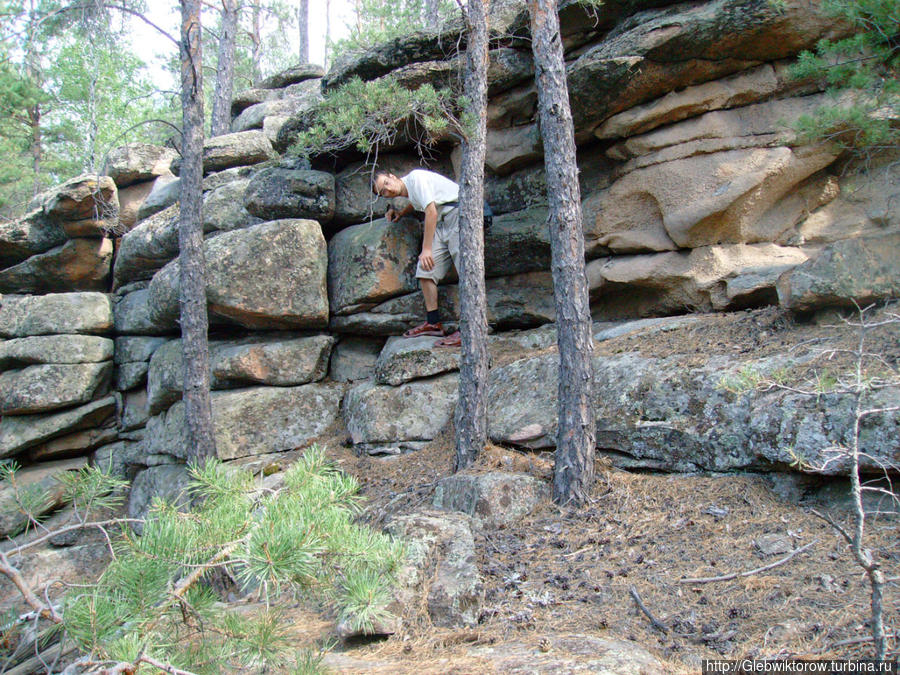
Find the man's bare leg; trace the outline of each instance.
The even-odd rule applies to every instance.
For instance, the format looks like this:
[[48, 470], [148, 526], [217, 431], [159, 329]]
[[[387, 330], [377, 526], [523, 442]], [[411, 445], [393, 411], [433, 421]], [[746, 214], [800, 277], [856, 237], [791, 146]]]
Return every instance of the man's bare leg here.
[[426, 311], [434, 311], [438, 309], [438, 290], [437, 285], [432, 279], [420, 278], [419, 280], [424, 299]]

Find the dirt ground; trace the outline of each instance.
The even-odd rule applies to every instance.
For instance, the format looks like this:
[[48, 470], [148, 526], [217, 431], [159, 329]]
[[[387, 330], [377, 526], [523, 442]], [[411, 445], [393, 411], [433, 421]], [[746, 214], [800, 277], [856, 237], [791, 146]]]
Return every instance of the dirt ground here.
[[[816, 480], [791, 482], [789, 489], [772, 490], [786, 481], [761, 474], [681, 475], [626, 472], [597, 461], [598, 479], [589, 504], [579, 508], [560, 508], [548, 502], [512, 528], [475, 532], [478, 561], [487, 592], [481, 623], [475, 629], [451, 631], [432, 627], [425, 616], [407, 617], [403, 633], [380, 643], [353, 647], [354, 654], [367, 659], [401, 659], [411, 672], [446, 672], [448, 657], [457, 672], [479, 672], [465, 656], [470, 646], [526, 639], [538, 646], [545, 637], [567, 632], [616, 637], [636, 641], [660, 658], [671, 673], [698, 673], [703, 658], [872, 658], [873, 652], [867, 620], [870, 612], [870, 591], [865, 577], [853, 561], [844, 540], [814, 511], [825, 512], [846, 526], [850, 516], [845, 508], [833, 508], [836, 494], [846, 494], [847, 484], [839, 481], [816, 491]], [[789, 350], [827, 350], [827, 368], [839, 373], [854, 363], [847, 351], [856, 347], [858, 337], [835, 317], [797, 325], [785, 312], [775, 308], [729, 315], [704, 316], [702, 322], [645, 336], [624, 336], [595, 345], [599, 354], [635, 350], [658, 356], [685, 354], [687, 359], [725, 350], [756, 357]], [[423, 451], [387, 458], [357, 457], [347, 448], [332, 446], [332, 453], [344, 469], [359, 479], [369, 504], [362, 518], [376, 527], [395, 515], [430, 507], [435, 482], [452, 472], [453, 430], [447, 429]], [[867, 543], [889, 579], [883, 604], [887, 634], [897, 636], [900, 625], [900, 519], [877, 515], [867, 521]], [[494, 446], [480, 458], [473, 470], [521, 470], [549, 481], [553, 456]], [[895, 324], [870, 331], [866, 348], [878, 357], [870, 372], [896, 374], [900, 360], [900, 330]], [[689, 583], [684, 580], [748, 572], [782, 560], [808, 545], [785, 563], [731, 580]], [[517, 358], [514, 351], [494, 352], [495, 365]], [[660, 626], [654, 627], [635, 599], [635, 595]], [[813, 368], [791, 377], [815, 379]], [[831, 496], [828, 504], [818, 503], [823, 493]], [[890, 640], [896, 658], [899, 639]], [[885, 320], [883, 311], [871, 319]]]

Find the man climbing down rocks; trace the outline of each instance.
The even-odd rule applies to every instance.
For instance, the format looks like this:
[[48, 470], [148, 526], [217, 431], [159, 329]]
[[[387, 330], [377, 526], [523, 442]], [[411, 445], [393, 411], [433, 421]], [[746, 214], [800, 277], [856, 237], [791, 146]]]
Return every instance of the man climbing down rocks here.
[[459, 270], [458, 185], [444, 176], [427, 170], [417, 169], [400, 178], [389, 172], [380, 171], [375, 174], [373, 182], [373, 193], [389, 199], [402, 196], [410, 201], [401, 211], [390, 207], [386, 213], [387, 222], [395, 222], [413, 211], [424, 212], [424, 230], [421, 254], [419, 256], [416, 274], [424, 298], [427, 317], [424, 323], [405, 332], [403, 337], [434, 336], [443, 337], [434, 346], [449, 347], [461, 346], [461, 338], [459, 330], [445, 337], [438, 308], [438, 293], [437, 284], [449, 271], [451, 263]]

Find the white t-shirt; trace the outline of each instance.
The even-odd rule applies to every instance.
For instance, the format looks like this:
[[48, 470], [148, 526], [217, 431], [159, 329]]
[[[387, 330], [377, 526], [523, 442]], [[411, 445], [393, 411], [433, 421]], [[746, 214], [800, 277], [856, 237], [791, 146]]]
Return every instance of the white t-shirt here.
[[423, 212], [428, 205], [434, 202], [439, 208], [441, 204], [458, 201], [459, 185], [439, 174], [427, 170], [417, 169], [412, 171], [401, 179], [406, 187], [409, 200], [417, 211]]

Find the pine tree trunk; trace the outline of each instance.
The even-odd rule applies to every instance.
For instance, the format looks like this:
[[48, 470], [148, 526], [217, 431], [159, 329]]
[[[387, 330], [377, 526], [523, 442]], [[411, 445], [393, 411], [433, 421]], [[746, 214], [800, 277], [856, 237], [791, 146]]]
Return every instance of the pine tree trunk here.
[[216, 456], [211, 416], [208, 343], [207, 339], [208, 321], [206, 303], [205, 265], [203, 251], [201, 201], [203, 130], [203, 111], [200, 0], [181, 0], [182, 20], [180, 48], [183, 124], [179, 242], [180, 250], [180, 295], [184, 377], [183, 397], [187, 430], [187, 457], [193, 461]]
[[250, 38], [252, 45], [251, 53], [252, 69], [252, 78], [254, 87], [262, 80], [261, 59], [261, 13], [260, 0], [258, 0], [252, 5]]
[[460, 174], [459, 219], [460, 251], [459, 289], [461, 310], [460, 323], [462, 342], [458, 403], [455, 416], [456, 434], [456, 471], [471, 464], [487, 442], [487, 396], [488, 372], [487, 327], [484, 269], [483, 196], [487, 91], [488, 39], [486, 11], [487, 0], [470, 0], [467, 9], [469, 34], [467, 47], [464, 92], [469, 101], [468, 118], [471, 126], [465, 129]]
[[216, 80], [213, 99], [213, 108], [211, 112], [211, 136], [215, 137], [229, 133], [231, 125], [231, 106], [234, 78], [234, 63], [238, 16], [236, 0], [222, 0], [222, 14], [221, 31], [218, 47]]
[[298, 18], [299, 36], [299, 63], [309, 63], [310, 59], [309, 50], [309, 0], [299, 0]]
[[548, 221], [550, 233], [560, 361], [559, 378], [559, 419], [552, 498], [558, 503], [582, 503], [587, 499], [594, 479], [595, 427], [592, 405], [592, 336], [587, 281], [585, 271], [581, 205], [573, 125], [568, 95], [556, 0], [528, 0], [539, 103], [539, 114], [544, 150], [549, 207]]
[[325, 48], [323, 60], [323, 68], [327, 70], [328, 66], [330, 49], [331, 47], [331, 25], [330, 16], [331, 0], [325, 0], [325, 17], [326, 21], [325, 42]]

